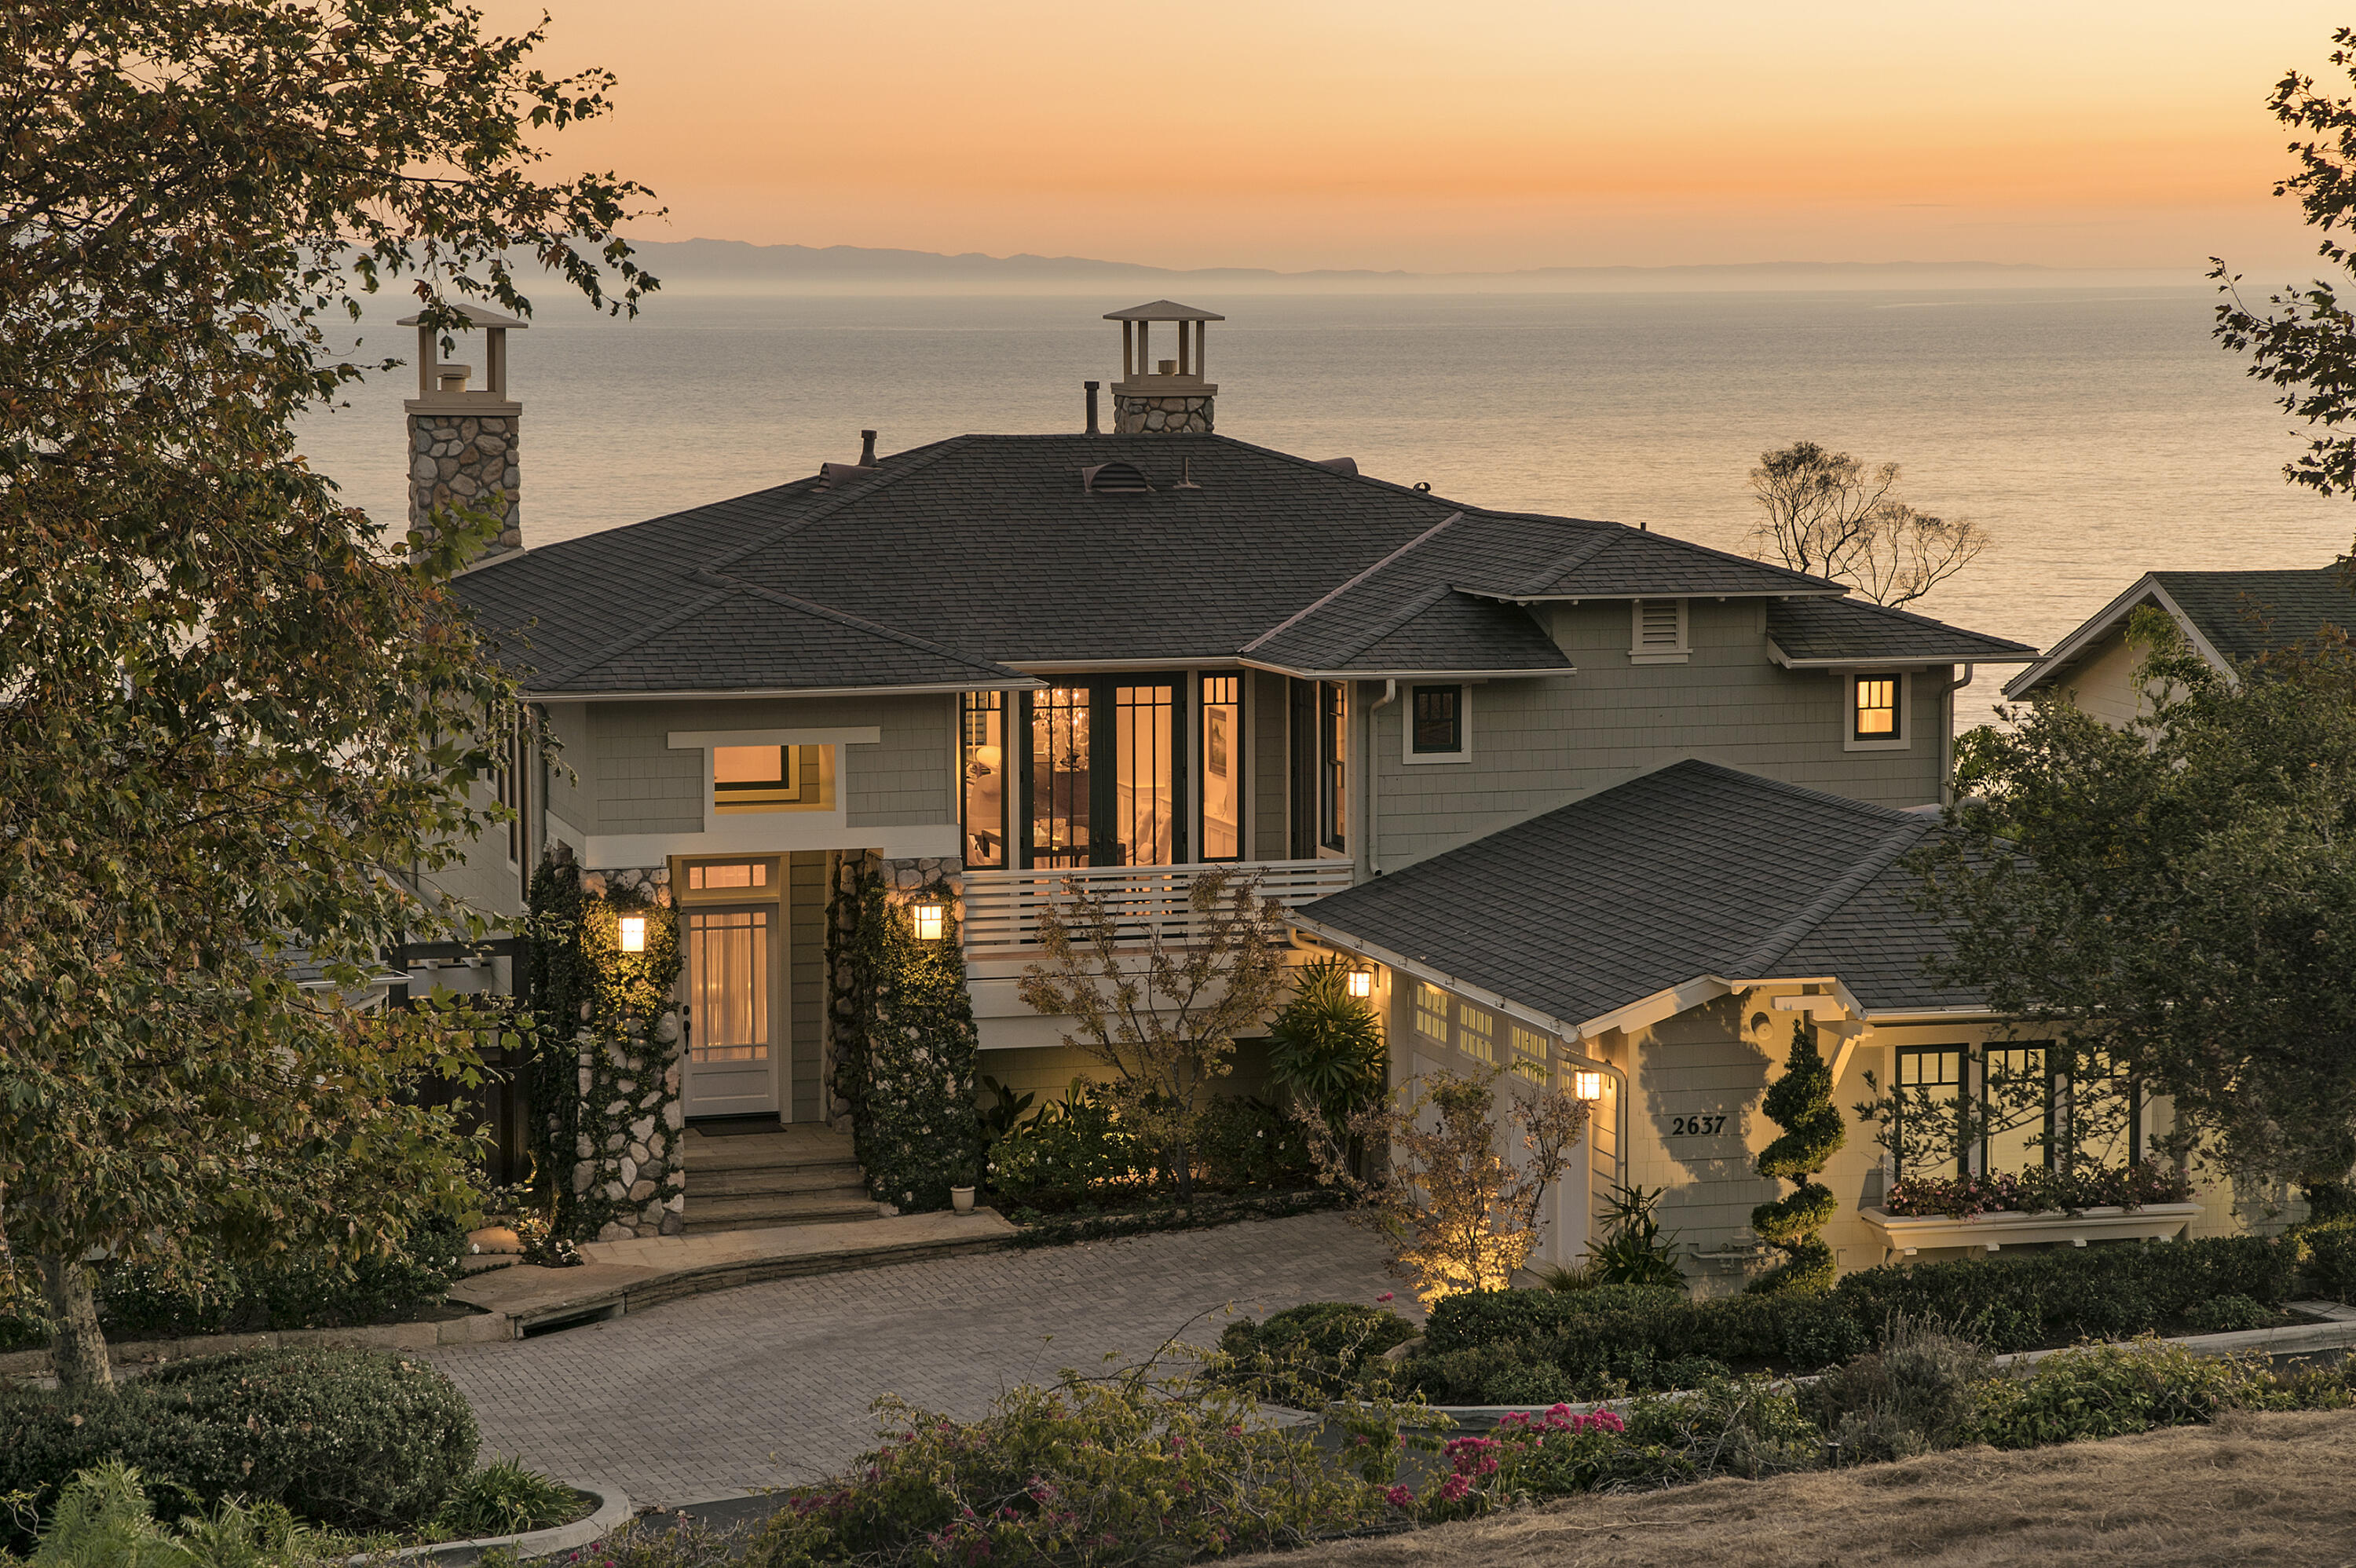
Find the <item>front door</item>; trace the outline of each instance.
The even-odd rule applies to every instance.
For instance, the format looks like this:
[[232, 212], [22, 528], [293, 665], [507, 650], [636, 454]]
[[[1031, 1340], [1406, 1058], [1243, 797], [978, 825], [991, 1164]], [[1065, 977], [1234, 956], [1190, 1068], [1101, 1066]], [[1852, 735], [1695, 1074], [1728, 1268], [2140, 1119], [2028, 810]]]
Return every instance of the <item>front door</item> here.
[[1033, 869], [1060, 869], [1087, 866], [1169, 865], [1185, 859], [1183, 676], [1098, 677], [1025, 695], [1027, 738], [1025, 863]]
[[776, 979], [780, 942], [778, 904], [691, 909], [687, 911], [688, 967], [691, 1008], [689, 1043], [682, 1085], [685, 1114], [691, 1117], [777, 1113], [780, 1104], [777, 1073]]

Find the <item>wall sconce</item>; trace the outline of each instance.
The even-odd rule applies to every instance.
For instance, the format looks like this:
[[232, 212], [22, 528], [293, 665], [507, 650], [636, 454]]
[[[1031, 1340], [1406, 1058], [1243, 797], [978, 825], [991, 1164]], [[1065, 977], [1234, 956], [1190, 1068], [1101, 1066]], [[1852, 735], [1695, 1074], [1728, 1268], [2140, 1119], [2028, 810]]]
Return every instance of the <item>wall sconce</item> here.
[[946, 932], [946, 908], [941, 903], [928, 901], [913, 905], [913, 918], [916, 937], [921, 941], [938, 941], [944, 938]]
[[1370, 970], [1352, 970], [1348, 976], [1347, 989], [1349, 996], [1357, 999], [1367, 999], [1373, 996], [1375, 976]]
[[637, 954], [645, 951], [647, 921], [644, 916], [622, 916], [619, 921], [620, 951], [626, 954]]
[[1603, 1073], [1590, 1070], [1579, 1070], [1570, 1073], [1573, 1097], [1583, 1102], [1598, 1102], [1603, 1095]]

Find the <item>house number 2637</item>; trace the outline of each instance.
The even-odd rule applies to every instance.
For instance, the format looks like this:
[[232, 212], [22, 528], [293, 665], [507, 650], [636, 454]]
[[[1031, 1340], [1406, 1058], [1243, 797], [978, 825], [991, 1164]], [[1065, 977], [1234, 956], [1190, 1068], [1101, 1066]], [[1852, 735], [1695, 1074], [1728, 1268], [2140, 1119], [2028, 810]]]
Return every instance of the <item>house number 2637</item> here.
[[1722, 1134], [1726, 1118], [1725, 1115], [1674, 1115], [1670, 1136], [1702, 1136]]

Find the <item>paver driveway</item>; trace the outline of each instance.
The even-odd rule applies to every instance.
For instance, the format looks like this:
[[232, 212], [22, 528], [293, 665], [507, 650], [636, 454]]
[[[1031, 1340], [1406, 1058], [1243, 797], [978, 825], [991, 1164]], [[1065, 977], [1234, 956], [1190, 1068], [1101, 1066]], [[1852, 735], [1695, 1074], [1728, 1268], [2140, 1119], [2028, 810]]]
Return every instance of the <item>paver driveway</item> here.
[[[516, 1343], [442, 1348], [431, 1355], [469, 1395], [482, 1428], [484, 1457], [513, 1456], [561, 1479], [614, 1482], [636, 1503], [685, 1504], [827, 1475], [872, 1442], [871, 1401], [886, 1391], [958, 1416], [978, 1415], [1002, 1386], [1050, 1377], [1062, 1366], [1095, 1367], [1106, 1352], [1142, 1357], [1206, 1311], [1185, 1339], [1208, 1344], [1226, 1322], [1225, 1307], [1253, 1317], [1312, 1299], [1371, 1300], [1398, 1287], [1385, 1275], [1379, 1244], [1336, 1214], [1321, 1214], [1194, 1232], [983, 1255], [770, 1283], [669, 1303], [632, 1316]], [[1391, 1304], [1415, 1314], [1411, 1296]]]

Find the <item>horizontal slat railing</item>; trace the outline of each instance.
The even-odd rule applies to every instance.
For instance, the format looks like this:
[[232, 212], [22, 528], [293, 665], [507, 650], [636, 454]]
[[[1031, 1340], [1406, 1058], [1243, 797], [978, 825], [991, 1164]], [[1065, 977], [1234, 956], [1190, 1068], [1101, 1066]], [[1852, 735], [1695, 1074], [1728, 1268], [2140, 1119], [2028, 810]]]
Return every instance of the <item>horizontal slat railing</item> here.
[[1290, 909], [1348, 888], [1354, 876], [1351, 860], [1322, 859], [1142, 867], [1090, 867], [1062, 870], [967, 870], [963, 875], [964, 943], [969, 955], [1018, 953], [1037, 948], [1039, 915], [1045, 907], [1083, 891], [1100, 897], [1120, 924], [1123, 942], [1145, 946], [1158, 934], [1165, 944], [1183, 944], [1190, 937], [1194, 919], [1187, 901], [1195, 876], [1217, 869], [1259, 874], [1259, 893]]

